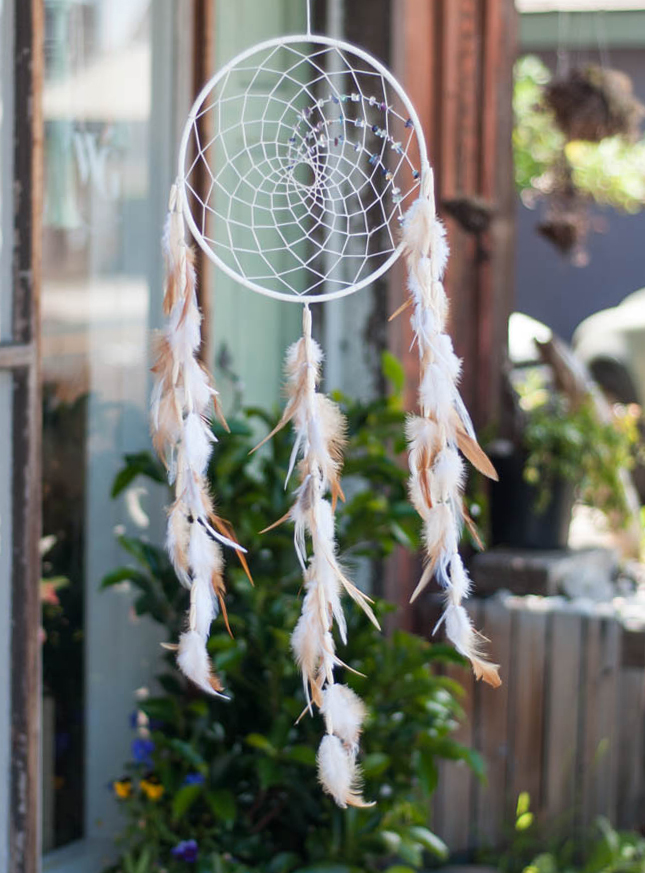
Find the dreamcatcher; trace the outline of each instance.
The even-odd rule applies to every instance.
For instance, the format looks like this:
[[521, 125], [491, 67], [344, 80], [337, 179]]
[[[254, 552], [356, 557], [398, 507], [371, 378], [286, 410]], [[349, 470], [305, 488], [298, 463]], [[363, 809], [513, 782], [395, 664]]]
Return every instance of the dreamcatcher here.
[[345, 643], [347, 630], [340, 597], [347, 593], [379, 627], [368, 597], [348, 579], [337, 557], [334, 515], [343, 494], [340, 482], [346, 422], [338, 406], [319, 390], [323, 354], [312, 334], [311, 304], [348, 295], [373, 282], [403, 254], [408, 268], [409, 305], [420, 362], [419, 413], [408, 419], [411, 500], [423, 519], [426, 565], [413, 599], [435, 575], [445, 594], [444, 622], [448, 639], [470, 660], [477, 677], [498, 686], [498, 667], [487, 661], [463, 605], [470, 583], [457, 549], [463, 522], [470, 523], [463, 501], [464, 456], [486, 475], [496, 475], [478, 442], [457, 388], [461, 364], [445, 331], [448, 305], [442, 282], [448, 251], [443, 227], [435, 214], [433, 178], [417, 113], [393, 75], [369, 54], [347, 43], [312, 34], [309, 20], [306, 34], [269, 40], [236, 56], [202, 89], [190, 112], [180, 145], [178, 177], [172, 190], [165, 242], [167, 276], [164, 305], [166, 327], [158, 342], [152, 410], [154, 441], [175, 487], [176, 499], [169, 511], [166, 545], [179, 578], [190, 591], [189, 620], [176, 648], [179, 667], [200, 688], [218, 695], [222, 690], [205, 649], [211, 623], [224, 601], [222, 545], [235, 550], [245, 565], [244, 552], [229, 526], [215, 515], [205, 476], [214, 438], [209, 425], [209, 406], [218, 399], [208, 374], [196, 359], [201, 334], [192, 252], [184, 240], [184, 220], [204, 253], [237, 282], [256, 292], [303, 306], [303, 336], [286, 353], [288, 402], [276, 431], [292, 421], [295, 437], [287, 481], [298, 471], [292, 509], [279, 522], [293, 523], [295, 548], [304, 576], [303, 610], [292, 635], [292, 650], [302, 673], [307, 707], [321, 710], [327, 727], [318, 752], [319, 777], [324, 788], [340, 806], [363, 806], [357, 762], [358, 742], [365, 713], [362, 702], [348, 686], [335, 682], [334, 669], [343, 664], [337, 653], [332, 627]]

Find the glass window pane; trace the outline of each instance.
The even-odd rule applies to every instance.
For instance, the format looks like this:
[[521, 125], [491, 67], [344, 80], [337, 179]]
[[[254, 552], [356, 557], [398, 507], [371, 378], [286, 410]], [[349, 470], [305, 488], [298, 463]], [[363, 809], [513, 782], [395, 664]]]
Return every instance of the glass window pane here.
[[[151, 204], [149, 169], [156, 144], [150, 137], [152, 97], [151, 64], [152, 0], [46, 0], [46, 69], [43, 101], [45, 121], [45, 189], [43, 247], [42, 334], [43, 376], [43, 704], [43, 849], [47, 851], [82, 837], [109, 834], [117, 815], [114, 801], [106, 786], [128, 756], [130, 738], [128, 720], [135, 689], [151, 677], [158, 648], [143, 624], [135, 627], [128, 591], [100, 593], [101, 576], [126, 560], [116, 541], [116, 531], [148, 531], [160, 523], [161, 512], [147, 493], [134, 487], [119, 500], [110, 500], [111, 484], [125, 453], [148, 448], [148, 319], [153, 275], [158, 269], [161, 217]], [[161, 101], [170, 104], [172, 94], [165, 92]]]

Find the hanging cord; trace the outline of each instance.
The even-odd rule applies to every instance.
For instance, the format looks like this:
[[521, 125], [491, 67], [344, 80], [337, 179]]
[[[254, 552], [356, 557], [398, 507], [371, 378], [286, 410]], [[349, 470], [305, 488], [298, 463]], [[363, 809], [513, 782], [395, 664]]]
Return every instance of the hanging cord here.
[[558, 15], [557, 56], [557, 60], [555, 78], [557, 79], [561, 78], [567, 74], [569, 70], [569, 35], [570, 15], [567, 11], [559, 10]]
[[307, 35], [311, 35], [312, 32], [311, 27], [311, 0], [306, 0], [307, 20]]
[[611, 65], [610, 53], [608, 44], [606, 23], [605, 10], [598, 10], [594, 15], [594, 21], [595, 29], [601, 64], [601, 67], [605, 70], [609, 69]]

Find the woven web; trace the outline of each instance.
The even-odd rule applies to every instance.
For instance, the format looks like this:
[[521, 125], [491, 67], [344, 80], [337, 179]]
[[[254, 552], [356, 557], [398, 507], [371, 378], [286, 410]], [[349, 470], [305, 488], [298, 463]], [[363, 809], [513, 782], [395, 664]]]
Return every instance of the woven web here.
[[400, 222], [419, 185], [420, 156], [414, 126], [399, 95], [379, 71], [345, 48], [305, 42], [275, 45], [259, 50], [224, 73], [207, 94], [192, 121], [184, 175], [188, 206], [206, 249], [243, 281], [282, 295], [309, 296], [346, 294], [351, 287], [365, 283], [390, 258], [398, 246]]

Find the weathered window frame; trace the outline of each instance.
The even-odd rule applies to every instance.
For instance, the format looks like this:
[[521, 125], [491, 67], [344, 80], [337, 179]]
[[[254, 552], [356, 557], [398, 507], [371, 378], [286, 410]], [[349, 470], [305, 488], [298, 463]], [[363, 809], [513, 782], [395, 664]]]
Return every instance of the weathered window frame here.
[[10, 687], [11, 741], [9, 805], [9, 873], [37, 873], [40, 860], [39, 819], [40, 659], [39, 550], [41, 507], [41, 411], [39, 357], [39, 300], [42, 182], [42, 116], [40, 103], [43, 62], [43, 9], [39, 0], [12, 0], [14, 80], [12, 117], [8, 119], [13, 135], [13, 202], [6, 206], [13, 211], [13, 233], [11, 253], [12, 326], [11, 341], [0, 343], [0, 370], [12, 373], [11, 498], [12, 514]]

